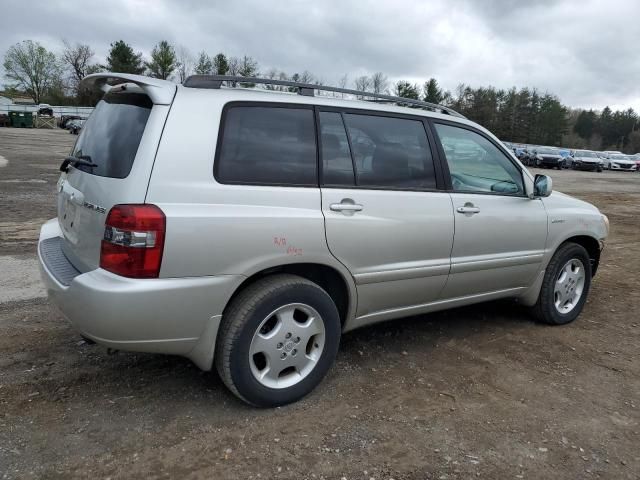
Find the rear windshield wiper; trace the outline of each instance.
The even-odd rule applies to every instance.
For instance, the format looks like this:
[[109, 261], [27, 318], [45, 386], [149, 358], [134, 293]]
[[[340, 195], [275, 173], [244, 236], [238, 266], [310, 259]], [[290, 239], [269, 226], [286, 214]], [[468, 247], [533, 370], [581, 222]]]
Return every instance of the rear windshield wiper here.
[[81, 156], [69, 156], [65, 158], [60, 167], [60, 171], [67, 173], [69, 166], [74, 166], [79, 165], [91, 167], [95, 167], [99, 166], [91, 161], [91, 157], [87, 155]]

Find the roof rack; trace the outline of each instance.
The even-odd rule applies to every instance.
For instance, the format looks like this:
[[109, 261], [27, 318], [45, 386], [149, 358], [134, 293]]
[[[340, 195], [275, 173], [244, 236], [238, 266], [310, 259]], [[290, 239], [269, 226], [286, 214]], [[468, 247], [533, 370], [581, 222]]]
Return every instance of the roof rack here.
[[184, 81], [183, 86], [191, 88], [198, 88], [219, 89], [225, 82], [234, 86], [238, 83], [247, 84], [254, 84], [273, 85], [291, 87], [296, 88], [299, 95], [310, 96], [315, 96], [315, 90], [324, 91], [352, 95], [360, 97], [364, 100], [382, 103], [386, 102], [417, 107], [443, 113], [462, 118], [466, 118], [451, 108], [437, 104], [408, 98], [342, 88], [337, 87], [303, 83], [286, 80], [270, 79], [264, 78], [220, 75], [191, 75]]

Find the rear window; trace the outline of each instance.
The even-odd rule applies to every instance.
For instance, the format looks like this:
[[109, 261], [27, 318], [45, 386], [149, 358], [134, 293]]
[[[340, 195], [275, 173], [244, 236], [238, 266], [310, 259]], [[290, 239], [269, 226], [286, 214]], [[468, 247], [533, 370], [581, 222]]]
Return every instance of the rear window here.
[[78, 169], [94, 175], [113, 178], [126, 178], [130, 172], [152, 107], [152, 101], [144, 94], [132, 93], [113, 93], [105, 96], [98, 104], [90, 117], [85, 124], [73, 149], [72, 155], [90, 160], [98, 166], [94, 167], [76, 165]]
[[241, 106], [233, 106], [226, 110], [225, 119], [219, 151], [214, 170], [216, 179], [222, 183], [270, 185], [317, 186], [317, 176], [315, 130], [313, 110], [308, 108], [293, 108]]

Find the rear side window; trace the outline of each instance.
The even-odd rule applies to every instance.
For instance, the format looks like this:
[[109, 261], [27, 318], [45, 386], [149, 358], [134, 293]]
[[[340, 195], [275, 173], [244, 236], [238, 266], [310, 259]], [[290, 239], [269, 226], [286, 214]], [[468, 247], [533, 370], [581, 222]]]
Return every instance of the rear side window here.
[[119, 93], [107, 94], [98, 104], [83, 128], [72, 151], [72, 155], [90, 160], [98, 166], [94, 167], [76, 165], [78, 169], [94, 175], [115, 178], [126, 178], [130, 172], [148, 119], [153, 105], [150, 99], [142, 93]]
[[361, 186], [384, 187], [406, 189], [436, 189], [436, 184], [434, 166], [427, 136], [423, 123], [417, 120], [356, 114], [344, 114], [344, 119], [350, 139], [357, 184]]
[[344, 126], [341, 114], [334, 112], [320, 112], [319, 116], [320, 124], [320, 135], [322, 159], [323, 183], [325, 185], [344, 186], [354, 186], [354, 173], [347, 135]]
[[234, 106], [226, 110], [219, 153], [214, 170], [216, 179], [222, 183], [270, 185], [317, 186], [317, 176], [315, 130], [313, 110], [306, 108], [290, 108], [247, 106]]

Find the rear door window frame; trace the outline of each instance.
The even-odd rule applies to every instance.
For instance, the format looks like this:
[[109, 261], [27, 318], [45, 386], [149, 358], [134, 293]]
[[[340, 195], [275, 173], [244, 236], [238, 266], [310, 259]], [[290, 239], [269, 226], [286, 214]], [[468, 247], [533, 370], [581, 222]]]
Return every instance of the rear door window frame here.
[[[314, 111], [314, 105], [282, 102], [239, 101], [232, 101], [225, 104], [223, 107], [220, 119], [213, 165], [213, 175], [216, 182], [223, 185], [252, 186], [281, 187], [308, 188], [319, 188], [320, 184], [318, 130], [317, 117]], [[220, 179], [219, 173], [220, 159], [222, 151], [222, 144], [227, 123], [228, 111], [236, 107], [277, 108], [283, 108], [301, 110], [310, 110], [312, 113], [313, 129], [313, 140], [315, 144], [315, 184], [300, 184], [284, 182], [273, 183], [267, 182], [231, 181]]]
[[[429, 118], [424, 116], [364, 109], [326, 106], [316, 106], [316, 127], [318, 139], [317, 145], [318, 149], [319, 180], [322, 188], [343, 189], [379, 190], [402, 191], [439, 192], [446, 190], [447, 186], [445, 180], [445, 176], [436, 147], [436, 141], [432, 131], [428, 123]], [[428, 142], [433, 164], [436, 184], [436, 188], [415, 188], [384, 186], [356, 185], [356, 170], [351, 141], [351, 137], [344, 118], [344, 114], [366, 115], [371, 116], [387, 117], [415, 121], [422, 123]], [[320, 127], [319, 112], [333, 112], [341, 114], [342, 121], [346, 132], [352, 159], [352, 167], [354, 170], [354, 185], [338, 185], [324, 184], [323, 178], [322, 145], [320, 139]]]

